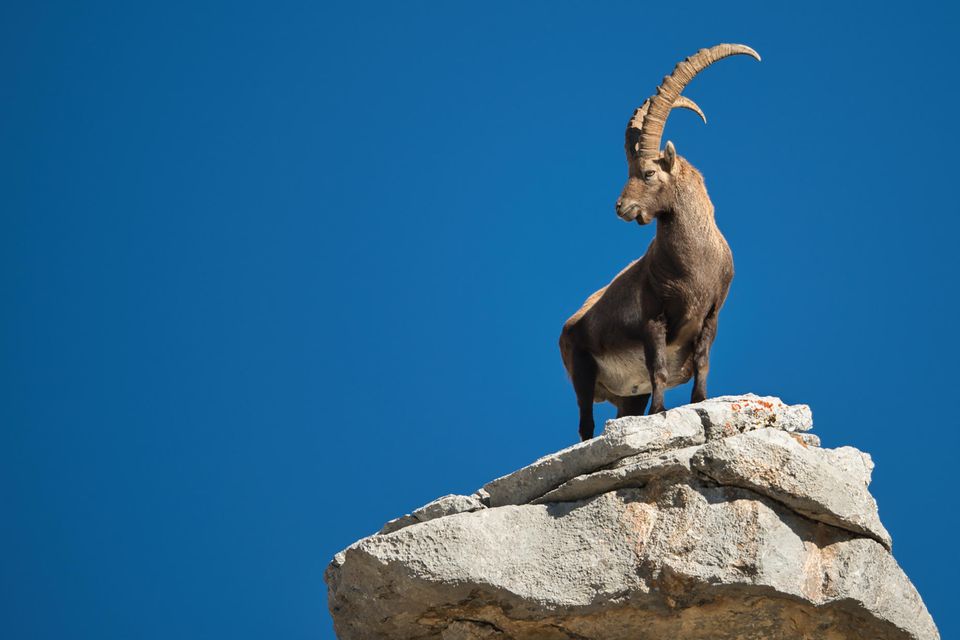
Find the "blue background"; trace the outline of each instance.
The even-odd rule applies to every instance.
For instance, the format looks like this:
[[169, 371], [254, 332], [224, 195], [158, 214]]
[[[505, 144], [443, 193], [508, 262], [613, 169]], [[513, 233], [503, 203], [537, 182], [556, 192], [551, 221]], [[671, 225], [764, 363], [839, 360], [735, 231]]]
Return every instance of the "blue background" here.
[[[333, 638], [322, 574], [333, 553], [390, 519], [450, 491], [469, 493], [488, 480], [577, 440], [575, 400], [555, 347], [560, 326], [588, 295], [643, 252], [655, 229], [619, 222], [612, 208], [626, 175], [621, 136], [629, 115], [681, 58], [718, 41], [750, 43], [765, 59], [730, 58], [705, 71], [684, 92], [706, 109], [709, 126], [682, 110], [671, 118], [665, 135], [704, 175], [738, 268], [713, 354], [710, 394], [752, 391], [810, 404], [826, 446], [857, 445], [877, 461], [873, 490], [900, 560], [947, 638], [957, 636], [955, 507], [958, 231], [956, 82], [958, 15], [944, 4], [806, 4], [793, 10], [726, 3], [533, 3], [328, 5], [306, 2], [9, 3], [0, 8], [0, 547], [0, 630], [5, 638]], [[671, 407], [687, 400], [686, 386], [667, 395]]]

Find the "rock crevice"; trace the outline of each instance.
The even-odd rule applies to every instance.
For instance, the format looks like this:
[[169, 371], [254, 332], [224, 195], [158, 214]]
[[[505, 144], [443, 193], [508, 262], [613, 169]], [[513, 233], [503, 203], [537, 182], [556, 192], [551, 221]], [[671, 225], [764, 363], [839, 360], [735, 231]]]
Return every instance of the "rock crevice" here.
[[483, 486], [473, 496], [445, 496], [386, 524], [378, 533], [355, 543], [336, 556], [326, 572], [330, 607], [340, 640], [417, 638], [445, 640], [508, 639], [697, 639], [862, 638], [932, 640], [940, 637], [916, 590], [891, 556], [891, 538], [879, 520], [876, 504], [868, 490], [873, 464], [869, 456], [853, 448], [823, 449], [812, 433], [812, 415], [806, 405], [786, 405], [776, 398], [725, 396], [654, 415], [609, 421], [602, 436], [553, 453]]

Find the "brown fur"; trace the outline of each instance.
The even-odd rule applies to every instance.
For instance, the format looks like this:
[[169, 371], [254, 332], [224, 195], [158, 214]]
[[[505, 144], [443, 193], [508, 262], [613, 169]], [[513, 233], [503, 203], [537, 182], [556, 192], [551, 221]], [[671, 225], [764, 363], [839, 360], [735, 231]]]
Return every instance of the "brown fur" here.
[[605, 287], [594, 293], [564, 325], [559, 344], [564, 365], [573, 380], [581, 412], [580, 435], [585, 439], [593, 436], [592, 403], [607, 400], [618, 406], [618, 416], [642, 413], [647, 393], [653, 396], [649, 413], [663, 411], [663, 390], [687, 382], [693, 374], [696, 378], [691, 401], [705, 399], [710, 347], [716, 332], [717, 316], [726, 298], [734, 271], [731, 250], [715, 223], [714, 210], [700, 173], [677, 154], [669, 141], [659, 158], [640, 159], [628, 136], [627, 154], [630, 176], [617, 203], [617, 214], [624, 220], [646, 224], [657, 219], [657, 232], [645, 255], [627, 266]]

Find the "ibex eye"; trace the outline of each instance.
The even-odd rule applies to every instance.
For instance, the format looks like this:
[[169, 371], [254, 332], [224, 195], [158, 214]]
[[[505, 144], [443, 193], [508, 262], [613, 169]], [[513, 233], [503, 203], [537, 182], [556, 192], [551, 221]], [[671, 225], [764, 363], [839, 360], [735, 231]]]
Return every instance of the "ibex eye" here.
[[644, 172], [644, 178], [647, 179], [651, 178], [655, 175], [655, 171], [653, 170], [648, 170]]

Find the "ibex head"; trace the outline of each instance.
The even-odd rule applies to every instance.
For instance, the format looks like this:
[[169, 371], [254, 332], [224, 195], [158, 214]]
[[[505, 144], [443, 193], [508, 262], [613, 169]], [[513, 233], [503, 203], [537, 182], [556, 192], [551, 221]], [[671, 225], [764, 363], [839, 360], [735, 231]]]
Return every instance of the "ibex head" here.
[[733, 55], [749, 55], [760, 61], [760, 56], [752, 49], [744, 45], [723, 44], [702, 50], [678, 64], [670, 75], [666, 76], [654, 95], [635, 111], [627, 126], [625, 148], [628, 166], [628, 180], [616, 204], [617, 215], [626, 221], [636, 220], [639, 224], [648, 224], [662, 212], [671, 209], [676, 192], [674, 186], [678, 173], [678, 161], [674, 145], [669, 140], [661, 153], [660, 144], [664, 125], [671, 109], [681, 107], [695, 111], [706, 122], [703, 112], [694, 102], [680, 95], [685, 86], [701, 71], [718, 60]]

